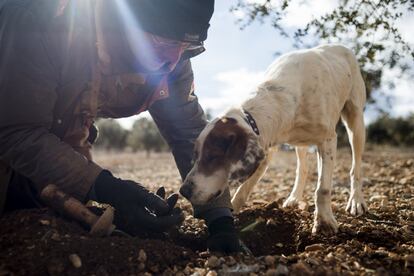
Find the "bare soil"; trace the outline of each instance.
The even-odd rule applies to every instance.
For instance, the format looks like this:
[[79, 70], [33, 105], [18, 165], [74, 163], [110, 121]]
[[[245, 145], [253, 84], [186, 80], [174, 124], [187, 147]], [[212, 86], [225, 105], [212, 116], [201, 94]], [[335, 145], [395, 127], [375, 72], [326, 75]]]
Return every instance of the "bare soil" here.
[[[317, 176], [315, 157], [311, 154], [309, 158], [312, 162], [304, 204], [298, 209], [284, 209], [280, 206], [291, 190], [295, 175], [295, 152], [275, 152], [274, 160], [266, 175], [255, 188], [246, 205], [236, 217], [236, 223], [241, 238], [252, 254], [238, 254], [226, 256], [206, 251], [206, 228], [203, 222], [192, 217], [190, 204], [183, 199], [178, 200], [187, 216], [182, 226], [162, 235], [149, 234], [139, 237], [112, 236], [105, 238], [90, 237], [85, 229], [77, 223], [61, 217], [46, 209], [36, 210], [23, 210], [6, 215], [0, 221], [0, 275], [201, 275], [389, 275], [414, 275], [414, 150], [381, 149], [373, 148], [365, 153], [363, 169], [364, 177], [364, 193], [370, 210], [369, 214], [356, 218], [344, 212], [349, 194], [349, 184], [350, 154], [348, 150], [339, 151], [333, 182], [333, 209], [339, 224], [339, 233], [332, 237], [315, 236], [311, 234], [314, 207], [313, 194]], [[169, 192], [178, 191], [180, 180], [172, 158], [169, 154], [155, 154], [149, 157], [144, 154], [95, 152], [95, 160], [121, 177], [136, 180], [153, 190], [162, 185]]]

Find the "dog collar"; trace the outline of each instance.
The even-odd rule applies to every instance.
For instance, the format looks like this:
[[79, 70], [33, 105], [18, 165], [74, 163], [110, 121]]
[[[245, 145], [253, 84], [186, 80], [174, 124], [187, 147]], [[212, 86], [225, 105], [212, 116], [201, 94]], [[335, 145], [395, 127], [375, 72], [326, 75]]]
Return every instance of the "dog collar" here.
[[245, 110], [244, 109], [245, 119], [245, 120], [250, 126], [257, 135], [260, 135], [259, 129], [258, 128], [256, 122], [250, 113]]

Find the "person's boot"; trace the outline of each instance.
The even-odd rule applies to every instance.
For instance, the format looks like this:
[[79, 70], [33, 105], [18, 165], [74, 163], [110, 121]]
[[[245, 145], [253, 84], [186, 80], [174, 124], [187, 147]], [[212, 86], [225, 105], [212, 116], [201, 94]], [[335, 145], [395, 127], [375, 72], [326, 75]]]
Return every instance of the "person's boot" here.
[[230, 253], [239, 252], [242, 250], [239, 239], [238, 234], [235, 227], [233, 217], [225, 216], [217, 218], [208, 225], [209, 236], [207, 242], [208, 249], [211, 251], [217, 251], [225, 253]]

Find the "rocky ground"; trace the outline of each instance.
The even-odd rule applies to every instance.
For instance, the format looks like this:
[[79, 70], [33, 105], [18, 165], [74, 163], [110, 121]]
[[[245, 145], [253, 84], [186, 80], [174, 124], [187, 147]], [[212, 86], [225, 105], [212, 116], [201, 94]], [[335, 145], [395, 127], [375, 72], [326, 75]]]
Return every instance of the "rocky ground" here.
[[[349, 215], [344, 211], [349, 193], [348, 176], [350, 165], [350, 154], [348, 150], [341, 150], [338, 155], [333, 184], [333, 209], [339, 224], [339, 232], [335, 237], [311, 236], [314, 209], [313, 194], [317, 177], [315, 156], [310, 155], [312, 167], [305, 197], [306, 203], [301, 205], [301, 209], [284, 209], [280, 206], [291, 190], [295, 175], [295, 152], [280, 152], [275, 154], [272, 164], [266, 175], [255, 188], [246, 206], [235, 219], [242, 239], [252, 253], [227, 256], [208, 252], [205, 247], [206, 231], [203, 222], [192, 218], [190, 205], [183, 199], [178, 200], [188, 217], [182, 226], [164, 235], [149, 238], [114, 236], [106, 238], [93, 238], [78, 224], [56, 216], [48, 210], [26, 210], [10, 214], [0, 219], [0, 275], [192, 275], [392, 275], [414, 275], [414, 150], [372, 149], [365, 152], [363, 169], [364, 177], [364, 193], [370, 210], [369, 214], [356, 218]], [[153, 190], [162, 185], [170, 192], [179, 190], [180, 180], [171, 156], [165, 153], [149, 156], [128, 153], [112, 154], [97, 152], [95, 158], [97, 162], [113, 171], [116, 175], [141, 182]]]

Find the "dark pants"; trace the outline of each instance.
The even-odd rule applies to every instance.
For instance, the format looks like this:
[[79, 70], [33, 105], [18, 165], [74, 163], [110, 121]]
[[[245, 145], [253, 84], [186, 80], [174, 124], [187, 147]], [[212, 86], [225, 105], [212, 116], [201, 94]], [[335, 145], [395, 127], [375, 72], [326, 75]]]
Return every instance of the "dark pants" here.
[[7, 192], [7, 196], [5, 202], [4, 208], [4, 212], [9, 212], [17, 209], [21, 209], [38, 208], [42, 206], [38, 200], [37, 197], [38, 192], [34, 188], [34, 186], [29, 179], [15, 172], [12, 172], [10, 181], [8, 185]]

